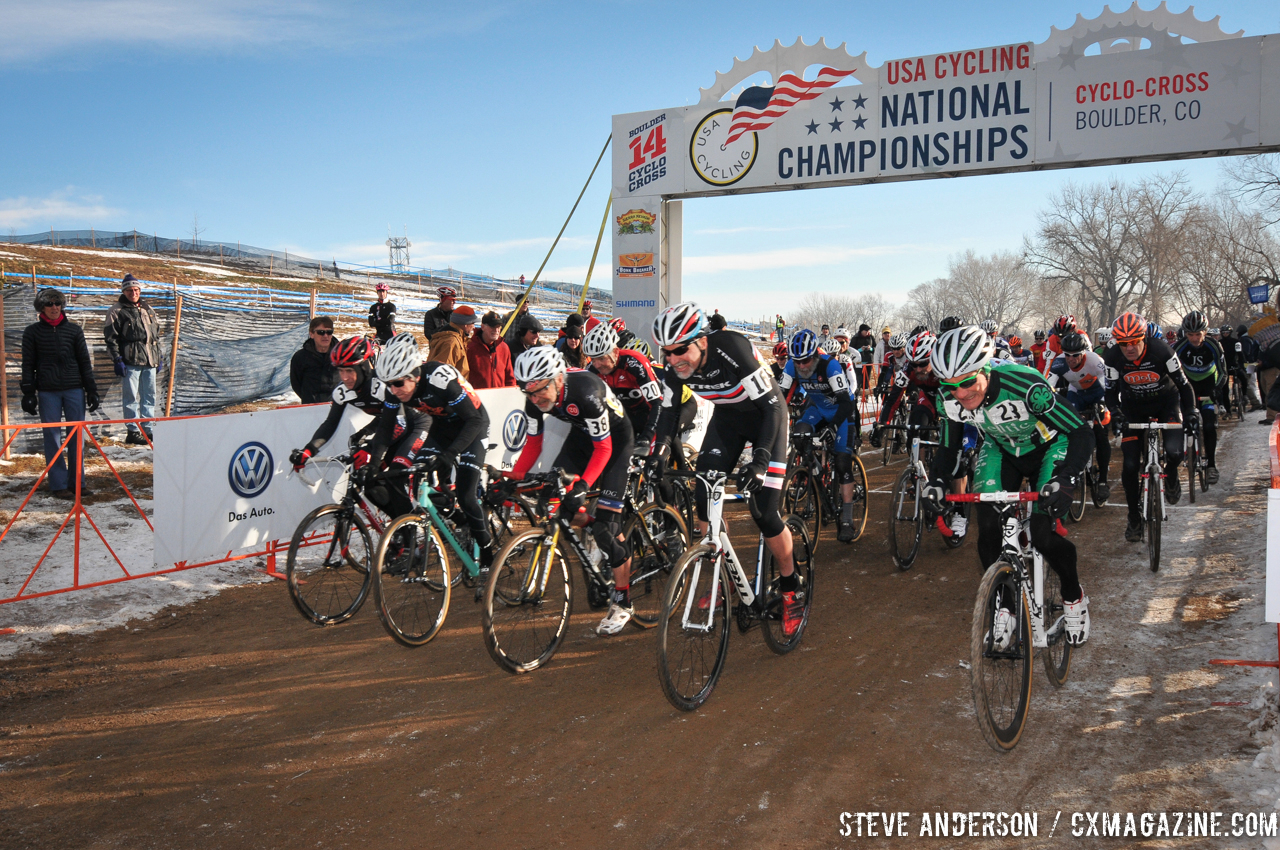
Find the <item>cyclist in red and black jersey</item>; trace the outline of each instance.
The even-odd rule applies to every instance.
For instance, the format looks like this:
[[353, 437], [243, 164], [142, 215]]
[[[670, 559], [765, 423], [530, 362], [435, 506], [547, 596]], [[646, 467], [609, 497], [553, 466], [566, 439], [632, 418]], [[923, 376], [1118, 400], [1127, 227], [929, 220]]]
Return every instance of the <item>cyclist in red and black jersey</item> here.
[[[807, 591], [794, 569], [792, 538], [778, 511], [787, 458], [788, 418], [784, 399], [768, 368], [758, 360], [753, 345], [740, 333], [726, 329], [709, 335], [705, 313], [694, 303], [686, 302], [664, 310], [654, 321], [654, 337], [667, 364], [661, 376], [664, 387], [662, 414], [658, 426], [657, 451], [661, 459], [675, 433], [678, 400], [685, 387], [715, 405], [697, 460], [697, 470], [732, 473], [747, 442], [752, 443], [752, 460], [739, 470], [738, 485], [754, 502], [752, 514], [780, 568], [784, 634], [793, 635], [800, 626]], [[699, 480], [697, 508], [701, 534], [706, 532], [706, 489]]]
[[[516, 359], [514, 370], [516, 382], [526, 396], [527, 440], [509, 477], [519, 481], [535, 465], [542, 453], [544, 415], [548, 414], [572, 426], [553, 465], [579, 477], [560, 506], [561, 513], [572, 518], [575, 524], [586, 525], [613, 571], [614, 584], [608, 612], [596, 631], [609, 636], [620, 632], [633, 615], [630, 596], [630, 554], [621, 533], [620, 520], [633, 445], [632, 429], [620, 402], [600, 377], [588, 371], [567, 370], [562, 358], [553, 348], [542, 346], [529, 349]], [[599, 491], [594, 518], [585, 513], [585, 493], [593, 487]]]
[[[1112, 329], [1114, 345], [1102, 355], [1106, 371], [1106, 405], [1114, 417], [1122, 413], [1126, 422], [1183, 422], [1188, 430], [1197, 429], [1199, 422], [1194, 393], [1177, 357], [1167, 343], [1160, 339], [1147, 336], [1147, 324], [1138, 314], [1127, 312], [1116, 319]], [[1128, 526], [1124, 535], [1127, 542], [1141, 542], [1143, 533], [1139, 484], [1139, 473], [1145, 441], [1142, 435], [1126, 426], [1122, 436], [1123, 469], [1122, 478], [1128, 509]], [[1165, 496], [1168, 504], [1177, 504], [1181, 494], [1178, 467], [1184, 456], [1184, 435], [1175, 430], [1163, 430], [1166, 467]]]
[[881, 448], [883, 427], [891, 422], [894, 415], [908, 393], [915, 394], [915, 402], [908, 421], [909, 425], [916, 427], [932, 427], [937, 425], [936, 397], [940, 386], [937, 377], [930, 368], [930, 354], [935, 338], [931, 332], [923, 331], [909, 341], [905, 349], [906, 364], [904, 368], [896, 373], [892, 384], [884, 400], [870, 439], [873, 447]]
[[[466, 518], [468, 527], [480, 550], [480, 565], [486, 569], [492, 561], [491, 538], [479, 499], [479, 490], [489, 428], [489, 418], [473, 388], [453, 366], [437, 361], [423, 362], [414, 336], [407, 333], [394, 336], [379, 357], [375, 370], [387, 389], [387, 394], [402, 404], [406, 415], [415, 414], [429, 418], [430, 426], [425, 439], [415, 450], [414, 462], [434, 465], [433, 471], [442, 485], [454, 481], [456, 500]], [[394, 422], [383, 421], [373, 441], [374, 451], [392, 439]]]
[[599, 375], [612, 390], [624, 408], [631, 423], [634, 435], [634, 453], [639, 456], [649, 456], [661, 408], [661, 387], [647, 358], [637, 351], [620, 348], [618, 335], [613, 325], [600, 323], [588, 333], [582, 343], [582, 351], [590, 360], [589, 371]]

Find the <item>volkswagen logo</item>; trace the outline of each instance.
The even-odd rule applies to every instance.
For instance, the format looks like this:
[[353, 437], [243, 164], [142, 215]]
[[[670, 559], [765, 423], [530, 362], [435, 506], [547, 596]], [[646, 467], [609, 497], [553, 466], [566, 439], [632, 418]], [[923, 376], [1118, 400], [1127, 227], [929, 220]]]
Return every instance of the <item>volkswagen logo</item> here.
[[271, 482], [274, 472], [274, 461], [268, 448], [260, 442], [250, 442], [243, 445], [233, 454], [229, 468], [229, 481], [231, 489], [238, 495], [244, 498], [253, 498], [262, 494]]
[[503, 441], [506, 449], [513, 452], [519, 450], [524, 446], [527, 436], [527, 420], [522, 410], [513, 410], [505, 419], [503, 427]]

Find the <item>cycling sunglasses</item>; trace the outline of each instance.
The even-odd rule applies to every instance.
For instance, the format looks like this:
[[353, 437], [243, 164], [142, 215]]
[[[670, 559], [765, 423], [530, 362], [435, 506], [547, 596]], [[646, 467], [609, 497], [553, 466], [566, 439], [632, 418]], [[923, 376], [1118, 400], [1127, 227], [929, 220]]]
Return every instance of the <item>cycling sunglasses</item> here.
[[521, 392], [528, 396], [534, 395], [546, 389], [552, 383], [551, 379], [546, 379], [540, 386], [534, 387], [534, 382], [530, 382], [521, 388]]
[[661, 350], [664, 358], [674, 356], [682, 356], [692, 347], [692, 343], [688, 343], [674, 348]]
[[807, 365], [817, 359], [818, 355], [816, 354], [806, 358], [799, 358], [793, 360], [799, 365]]
[[400, 388], [404, 386], [409, 379], [407, 378], [400, 378], [402, 379], [390, 380], [385, 382], [387, 386], [394, 388]]
[[940, 379], [939, 384], [946, 390], [952, 393], [972, 387], [977, 383], [978, 377], [978, 373], [960, 381], [949, 381]]

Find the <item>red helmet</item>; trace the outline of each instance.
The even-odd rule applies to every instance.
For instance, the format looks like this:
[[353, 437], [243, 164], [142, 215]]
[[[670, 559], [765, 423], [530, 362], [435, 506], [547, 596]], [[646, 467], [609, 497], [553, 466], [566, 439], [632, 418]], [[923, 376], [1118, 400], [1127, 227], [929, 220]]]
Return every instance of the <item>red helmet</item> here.
[[773, 349], [773, 354], [774, 358], [785, 357], [789, 354], [786, 342], [781, 341], [776, 343]]
[[380, 282], [375, 285], [375, 290], [379, 292], [386, 291], [390, 290], [389, 284], [384, 282]]
[[609, 322], [610, 327], [612, 327], [615, 332], [620, 333], [626, 330], [626, 322], [620, 317], [614, 317]]
[[1112, 327], [1112, 339], [1117, 344], [1130, 344], [1140, 342], [1145, 339], [1147, 332], [1147, 322], [1139, 315], [1133, 312], [1126, 312], [1116, 319]]
[[1021, 346], [1022, 342], [1021, 338], [1015, 335], [1010, 337], [1007, 341], [1011, 348], [1016, 348]]
[[364, 336], [354, 336], [334, 344], [331, 349], [330, 354], [331, 363], [337, 367], [352, 368], [366, 361], [375, 352], [372, 343]]
[[1056, 321], [1053, 326], [1052, 331], [1062, 338], [1068, 334], [1076, 330], [1076, 321], [1074, 315], [1062, 315]]

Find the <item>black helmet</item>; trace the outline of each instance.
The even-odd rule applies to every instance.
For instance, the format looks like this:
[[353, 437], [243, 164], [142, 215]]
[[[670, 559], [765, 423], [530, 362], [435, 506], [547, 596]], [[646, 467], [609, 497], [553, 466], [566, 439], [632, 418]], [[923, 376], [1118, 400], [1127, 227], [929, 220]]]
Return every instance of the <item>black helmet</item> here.
[[1232, 332], [1231, 326], [1226, 325], [1222, 325], [1219, 331], [1222, 336], [1230, 336]]
[[47, 288], [40, 291], [37, 295], [34, 301], [34, 306], [37, 311], [41, 311], [45, 306], [57, 305], [64, 308], [66, 303], [65, 297], [61, 291], [55, 288]]
[[1203, 332], [1207, 330], [1208, 324], [1206, 319], [1203, 313], [1197, 310], [1193, 310], [1183, 318], [1181, 326], [1183, 331], [1188, 333], [1195, 332]]
[[939, 333], [941, 334], [959, 327], [965, 324], [964, 320], [957, 316], [949, 316], [941, 320], [939, 328]]
[[1089, 347], [1088, 341], [1081, 333], [1068, 333], [1061, 341], [1061, 346], [1064, 353], [1077, 354], [1086, 351]]
[[1044, 340], [1046, 335], [1043, 330], [1035, 330], [1033, 334], [1035, 340]]

